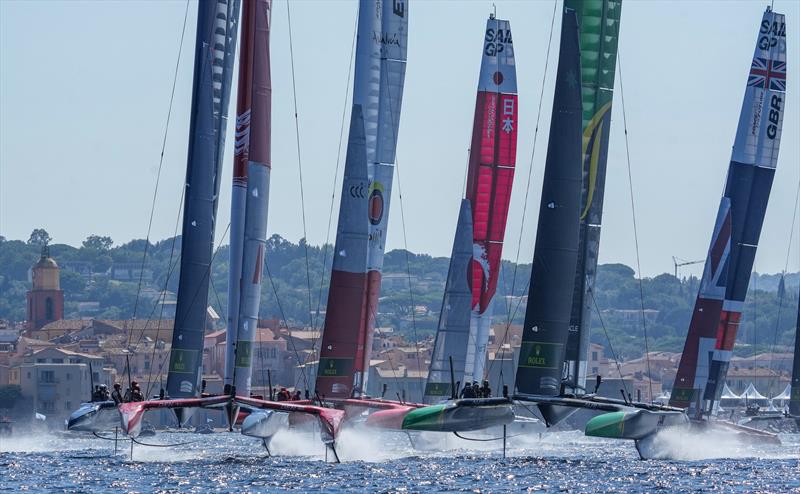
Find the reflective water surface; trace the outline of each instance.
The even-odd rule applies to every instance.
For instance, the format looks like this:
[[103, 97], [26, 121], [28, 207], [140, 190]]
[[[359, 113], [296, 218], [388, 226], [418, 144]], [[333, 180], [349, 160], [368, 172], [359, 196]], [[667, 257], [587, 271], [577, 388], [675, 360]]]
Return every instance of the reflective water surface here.
[[357, 492], [569, 492], [573, 493], [635, 492], [800, 492], [800, 435], [782, 435], [783, 445], [755, 448], [732, 444], [711, 437], [674, 438], [675, 455], [680, 461], [640, 461], [631, 443], [587, 438], [576, 432], [561, 432], [510, 438], [507, 458], [503, 460], [499, 442], [467, 442], [444, 434], [410, 438], [403, 434], [368, 431], [344, 431], [337, 447], [342, 463], [336, 465], [313, 434], [281, 433], [271, 445], [271, 458], [259, 441], [233, 433], [200, 434], [166, 433], [140, 440], [149, 444], [174, 445], [167, 448], [134, 444], [132, 461], [129, 442], [119, 442], [116, 456], [113, 441], [66, 433], [0, 438], [0, 492], [273, 492], [294, 491]]

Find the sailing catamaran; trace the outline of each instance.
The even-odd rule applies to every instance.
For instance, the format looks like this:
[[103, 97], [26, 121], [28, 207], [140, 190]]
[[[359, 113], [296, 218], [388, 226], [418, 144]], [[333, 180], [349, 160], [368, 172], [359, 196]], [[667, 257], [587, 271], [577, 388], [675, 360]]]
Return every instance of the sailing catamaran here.
[[[253, 337], [257, 324], [266, 231], [270, 161], [271, 90], [269, 62], [269, 28], [271, 4], [269, 0], [244, 0], [239, 89], [232, 216], [231, 285], [228, 325], [228, 345], [224, 394], [216, 396], [201, 395], [202, 351], [217, 201], [222, 164], [228, 104], [238, 23], [239, 1], [204, 0], [199, 3], [194, 83], [183, 228], [181, 267], [175, 325], [165, 398], [120, 404], [118, 408], [124, 433], [136, 437], [141, 430], [143, 413], [151, 409], [173, 409], [181, 426], [187, 422], [193, 410], [200, 407], [226, 408], [230, 427], [236, 420], [240, 405], [252, 410], [268, 410], [262, 414], [298, 414], [314, 416], [319, 420], [323, 441], [332, 448], [343, 415], [341, 411], [300, 403], [273, 402], [250, 396]], [[98, 410], [80, 409], [70, 418], [70, 430], [95, 430], [103, 421], [97, 420]], [[103, 409], [112, 411], [116, 408], [112, 403]]]
[[440, 317], [424, 395], [424, 403], [436, 405], [409, 411], [402, 423], [403, 429], [443, 431], [465, 431], [510, 423], [514, 416], [509, 398], [459, 399], [459, 382], [467, 386], [474, 381], [483, 381], [485, 374], [486, 350], [488, 342], [515, 166], [518, 122], [518, 102], [513, 42], [509, 22], [490, 15], [486, 26], [479, 78], [465, 196], [461, 204]]
[[[612, 101], [621, 6], [621, 0], [566, 1], [562, 16], [561, 47], [545, 180], [537, 239], [537, 253], [526, 315], [524, 339], [517, 377], [515, 399], [537, 402], [548, 425], [556, 424], [578, 407], [595, 408], [604, 399], [585, 393], [586, 363], [588, 357], [590, 292], [593, 288], [598, 253]], [[571, 161], [577, 163], [578, 177], [563, 174], [576, 171], [567, 167]], [[422, 414], [423, 409], [409, 413], [409, 419]], [[573, 269], [573, 280], [563, 273]], [[557, 406], [553, 402], [567, 404], [568, 408]], [[602, 406], [617, 406], [607, 402]]]
[[[202, 349], [205, 325], [210, 266], [213, 253], [213, 238], [226, 129], [227, 113], [237, 36], [239, 0], [199, 1], [196, 38], [189, 146], [185, 190], [181, 264], [176, 315], [166, 392], [172, 398], [195, 397], [200, 389]], [[118, 421], [114, 401], [102, 404], [88, 404], [74, 413], [67, 424], [70, 430], [91, 430], [105, 421], [106, 410]], [[183, 409], [175, 409], [181, 425], [188, 420], [190, 412]]]
[[[786, 87], [786, 40], [784, 15], [774, 12], [768, 7], [763, 15], [749, 74], [724, 192], [720, 205], [694, 311], [669, 405], [686, 410], [687, 414], [677, 425], [687, 424], [689, 418], [697, 426], [720, 425], [747, 439], [777, 442], [777, 437], [752, 429], [739, 427], [719, 420], [711, 421], [718, 407], [739, 324], [778, 157]], [[643, 410], [597, 416], [586, 425], [586, 435], [634, 439], [642, 457], [654, 457], [660, 454], [654, 443], [657, 432], [677, 424], [643, 418]]]

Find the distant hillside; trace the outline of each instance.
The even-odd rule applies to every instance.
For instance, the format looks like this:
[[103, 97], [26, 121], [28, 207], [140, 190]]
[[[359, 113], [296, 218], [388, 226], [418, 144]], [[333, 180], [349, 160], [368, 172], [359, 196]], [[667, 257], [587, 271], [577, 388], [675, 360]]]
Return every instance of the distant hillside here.
[[[165, 289], [171, 297], [177, 289], [180, 237], [167, 239], [148, 245], [146, 263], [141, 271], [145, 240], [136, 240], [115, 247], [109, 237], [91, 236], [79, 247], [51, 243], [50, 252], [62, 269], [61, 285], [65, 293], [67, 318], [90, 317], [114, 319], [136, 318], [158, 317], [161, 309], [157, 302]], [[327, 296], [332, 247], [291, 243], [275, 234], [267, 242], [267, 269], [262, 294], [261, 317], [287, 319], [292, 325], [323, 325]], [[394, 250], [386, 254], [377, 326], [389, 326], [414, 338], [432, 334], [436, 328], [448, 266], [447, 258]], [[596, 302], [602, 318], [593, 313], [592, 340], [608, 346], [601, 320], [615, 349], [622, 357], [640, 356], [644, 347], [640, 310], [639, 286], [633, 269], [620, 263], [599, 266], [596, 287]], [[773, 342], [786, 347], [793, 345], [800, 275], [793, 273], [786, 277], [786, 291], [782, 301], [778, 296], [779, 275], [754, 274], [738, 339], [737, 354], [751, 354], [754, 347], [759, 351], [770, 350]], [[667, 273], [643, 280], [644, 307], [658, 312], [648, 312], [647, 329], [651, 350], [681, 351], [698, 287], [697, 278], [679, 279]], [[39, 257], [42, 241], [48, 237], [44, 230], [36, 230], [29, 241], [0, 239], [0, 318], [17, 321], [25, 319], [29, 269]], [[523, 323], [525, 309], [519, 298], [526, 294], [532, 265], [503, 261], [494, 321]], [[209, 302], [225, 320], [227, 299], [228, 248], [224, 245], [215, 253]], [[306, 269], [306, 251], [308, 256], [308, 275]]]

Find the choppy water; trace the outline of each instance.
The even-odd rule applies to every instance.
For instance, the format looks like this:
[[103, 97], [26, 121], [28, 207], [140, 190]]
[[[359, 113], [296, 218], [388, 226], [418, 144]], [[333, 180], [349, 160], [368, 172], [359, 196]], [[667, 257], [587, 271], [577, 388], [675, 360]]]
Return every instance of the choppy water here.
[[326, 463], [324, 449], [314, 435], [294, 433], [276, 437], [272, 447], [279, 456], [268, 457], [258, 440], [227, 433], [210, 434], [164, 433], [141, 441], [164, 444], [192, 441], [189, 445], [161, 448], [135, 445], [131, 462], [129, 443], [120, 443], [120, 451], [114, 456], [112, 441], [63, 434], [28, 436], [0, 439], [0, 492], [272, 492], [295, 491], [350, 492], [625, 492], [762, 492], [767, 493], [800, 492], [800, 435], [782, 435], [784, 445], [755, 449], [722, 443], [708, 437], [682, 444], [676, 439], [676, 455], [688, 458], [680, 461], [640, 461], [631, 443], [587, 438], [574, 431], [512, 439], [507, 460], [488, 443], [467, 443], [450, 439], [435, 452], [412, 449], [407, 438], [401, 434], [345, 431], [340, 439], [338, 448], [343, 464]]

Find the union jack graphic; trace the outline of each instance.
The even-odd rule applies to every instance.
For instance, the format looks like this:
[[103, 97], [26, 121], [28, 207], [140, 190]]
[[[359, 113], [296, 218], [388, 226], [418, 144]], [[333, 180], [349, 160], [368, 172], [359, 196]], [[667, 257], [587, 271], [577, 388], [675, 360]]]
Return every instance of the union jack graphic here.
[[764, 88], [771, 90], [782, 91], [786, 91], [786, 61], [780, 61], [768, 60], [764, 58], [755, 57], [752, 62], [748, 80], [748, 86]]

